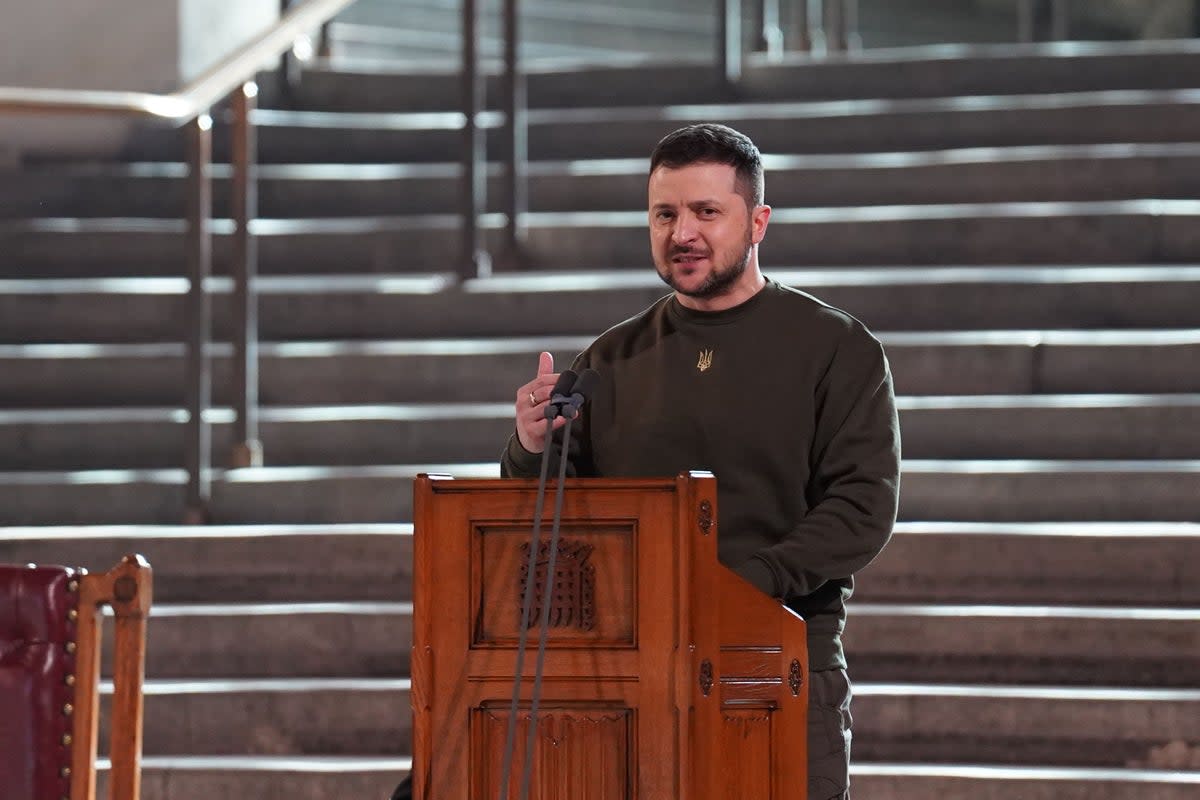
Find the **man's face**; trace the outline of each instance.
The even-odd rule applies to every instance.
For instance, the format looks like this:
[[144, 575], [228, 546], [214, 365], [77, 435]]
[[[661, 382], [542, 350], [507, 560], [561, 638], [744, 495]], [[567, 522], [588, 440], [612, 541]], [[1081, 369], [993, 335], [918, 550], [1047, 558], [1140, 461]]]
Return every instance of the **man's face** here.
[[753, 247], [763, 238], [769, 207], [748, 208], [744, 197], [737, 192], [735, 168], [727, 164], [700, 163], [674, 169], [660, 166], [650, 176], [648, 185], [649, 205], [649, 227], [653, 259], [659, 276], [679, 294], [708, 301], [732, 293], [746, 277], [746, 269], [753, 255]]

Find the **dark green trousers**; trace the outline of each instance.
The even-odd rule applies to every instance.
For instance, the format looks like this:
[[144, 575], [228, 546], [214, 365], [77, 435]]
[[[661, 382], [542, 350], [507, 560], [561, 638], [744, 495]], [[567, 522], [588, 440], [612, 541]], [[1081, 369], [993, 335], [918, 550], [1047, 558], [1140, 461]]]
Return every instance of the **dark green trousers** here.
[[849, 766], [852, 718], [850, 711], [852, 692], [847, 673], [844, 669], [811, 672], [809, 686], [808, 747], [809, 776], [808, 781], [808, 800], [849, 800]]

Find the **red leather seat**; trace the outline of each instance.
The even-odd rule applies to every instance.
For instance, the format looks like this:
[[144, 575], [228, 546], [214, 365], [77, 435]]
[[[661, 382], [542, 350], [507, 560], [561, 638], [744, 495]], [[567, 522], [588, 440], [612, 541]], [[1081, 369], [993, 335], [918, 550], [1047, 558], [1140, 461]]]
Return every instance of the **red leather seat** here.
[[52, 566], [28, 567], [0, 565], [0, 785], [4, 800], [59, 800], [70, 796], [77, 623], [79, 608], [80, 570]]
[[142, 730], [142, 695], [146, 622], [152, 599], [152, 569], [143, 557], [131, 554], [106, 573], [88, 574], [86, 570], [61, 567], [0, 565], [0, 800], [93, 800], [96, 786], [97, 721], [99, 714], [100, 606], [110, 606], [114, 614], [113, 691], [109, 724], [110, 757], [109, 800], [135, 800], [139, 797]]

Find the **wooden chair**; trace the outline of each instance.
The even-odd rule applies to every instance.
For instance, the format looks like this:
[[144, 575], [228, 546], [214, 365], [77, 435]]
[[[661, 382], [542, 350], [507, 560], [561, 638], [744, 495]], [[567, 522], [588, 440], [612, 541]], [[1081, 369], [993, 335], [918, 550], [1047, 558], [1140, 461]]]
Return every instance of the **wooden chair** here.
[[143, 557], [132, 554], [107, 573], [92, 575], [82, 568], [0, 565], [0, 709], [0, 780], [5, 800], [95, 800], [99, 704], [101, 605], [110, 605], [114, 613], [113, 695], [111, 704], [109, 797], [113, 800], [135, 800], [139, 797], [145, 628], [152, 597], [152, 572]]

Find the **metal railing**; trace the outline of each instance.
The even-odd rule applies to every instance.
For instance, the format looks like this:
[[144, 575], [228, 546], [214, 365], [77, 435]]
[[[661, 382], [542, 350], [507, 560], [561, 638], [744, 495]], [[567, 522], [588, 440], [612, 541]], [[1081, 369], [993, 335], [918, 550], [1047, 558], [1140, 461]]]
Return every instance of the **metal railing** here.
[[257, 88], [251, 77], [291, 48], [298, 39], [319, 28], [354, 0], [305, 0], [287, 11], [274, 26], [230, 55], [226, 60], [176, 92], [165, 94], [0, 87], [0, 113], [108, 114], [150, 118], [181, 128], [186, 141], [188, 172], [186, 195], [187, 296], [185, 404], [188, 412], [185, 454], [187, 476], [184, 521], [198, 523], [207, 520], [210, 494], [211, 432], [205, 416], [211, 403], [212, 371], [210, 353], [212, 338], [211, 298], [208, 289], [212, 258], [212, 191], [211, 187], [212, 139], [212, 109], [228, 97], [232, 113], [233, 218], [235, 231], [231, 270], [234, 283], [233, 313], [235, 437], [229, 465], [236, 467], [262, 464], [262, 448], [258, 438], [258, 336], [255, 285], [257, 253], [249, 222], [256, 216], [255, 139], [251, 116], [256, 104]]

